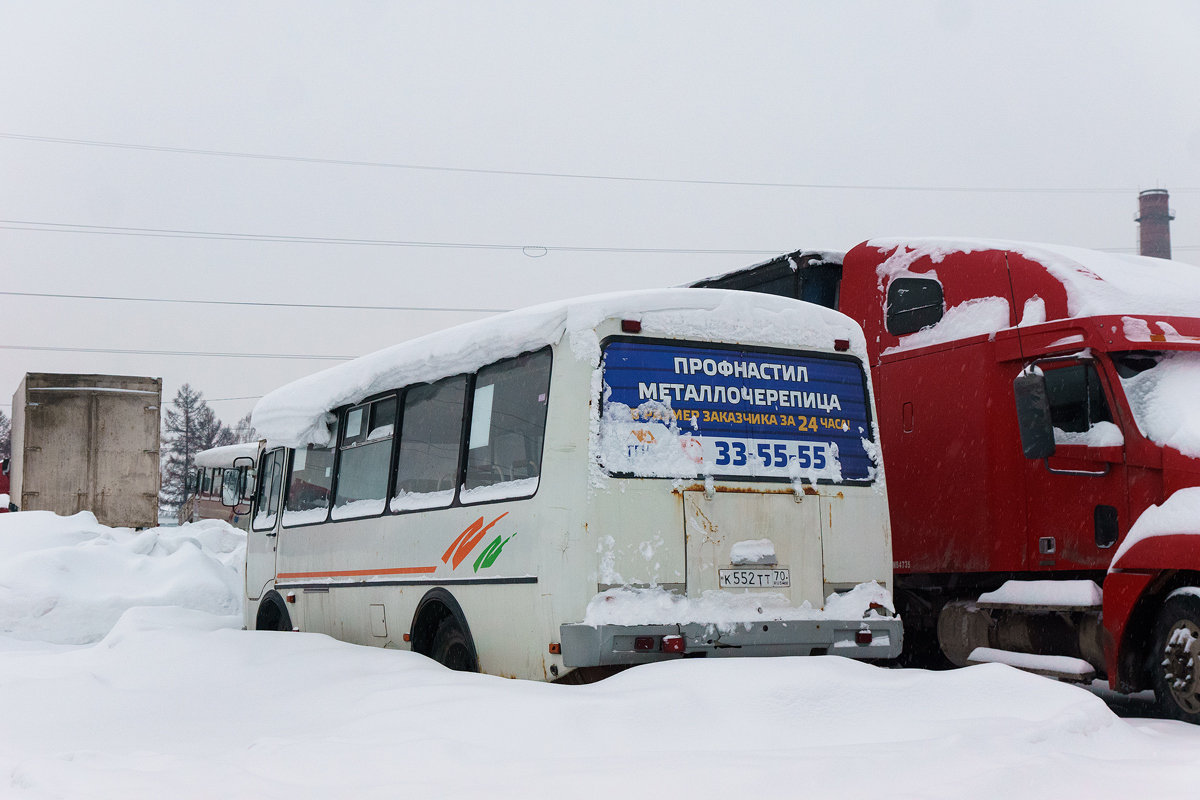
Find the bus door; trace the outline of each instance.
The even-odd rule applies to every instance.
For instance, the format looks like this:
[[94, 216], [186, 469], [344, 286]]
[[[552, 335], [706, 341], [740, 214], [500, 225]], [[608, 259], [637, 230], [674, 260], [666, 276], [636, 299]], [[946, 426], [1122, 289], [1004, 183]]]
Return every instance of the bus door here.
[[266, 587], [275, 578], [278, 524], [280, 517], [282, 478], [286, 468], [287, 449], [277, 448], [264, 454], [260, 463], [258, 488], [250, 528], [247, 535], [247, 566], [246, 585], [247, 597], [252, 600], [258, 599]]

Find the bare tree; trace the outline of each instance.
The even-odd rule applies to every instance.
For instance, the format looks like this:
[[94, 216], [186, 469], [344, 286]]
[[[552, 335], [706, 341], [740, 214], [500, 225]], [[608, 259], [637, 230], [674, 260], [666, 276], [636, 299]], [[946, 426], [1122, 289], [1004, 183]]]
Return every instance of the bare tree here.
[[236, 443], [249, 443], [258, 441], [258, 436], [256, 431], [251, 422], [252, 412], [247, 412], [235, 425], [233, 429], [233, 435]]

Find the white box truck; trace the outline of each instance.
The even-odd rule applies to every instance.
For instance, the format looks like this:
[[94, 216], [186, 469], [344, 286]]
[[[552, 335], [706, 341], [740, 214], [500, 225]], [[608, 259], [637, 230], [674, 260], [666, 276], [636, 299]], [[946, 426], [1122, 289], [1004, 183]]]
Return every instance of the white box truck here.
[[47, 510], [66, 516], [86, 510], [94, 513], [101, 524], [117, 527], [147, 528], [157, 525], [159, 474], [161, 378], [82, 374], [27, 373], [13, 397], [12, 415], [11, 500], [21, 510]]

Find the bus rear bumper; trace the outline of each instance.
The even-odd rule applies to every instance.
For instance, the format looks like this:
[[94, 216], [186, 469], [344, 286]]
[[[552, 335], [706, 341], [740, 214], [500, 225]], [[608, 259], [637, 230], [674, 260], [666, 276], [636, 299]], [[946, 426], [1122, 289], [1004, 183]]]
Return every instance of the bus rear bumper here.
[[[560, 625], [561, 648], [564, 665], [568, 667], [638, 664], [688, 657], [739, 657], [817, 655], [838, 655], [858, 659], [885, 659], [897, 657], [901, 651], [904, 627], [899, 616], [864, 620], [793, 620], [738, 624], [731, 631], [723, 632], [714, 625], [699, 623], [662, 625], [587, 625], [579, 622]], [[664, 652], [664, 637], [684, 637], [684, 652]]]

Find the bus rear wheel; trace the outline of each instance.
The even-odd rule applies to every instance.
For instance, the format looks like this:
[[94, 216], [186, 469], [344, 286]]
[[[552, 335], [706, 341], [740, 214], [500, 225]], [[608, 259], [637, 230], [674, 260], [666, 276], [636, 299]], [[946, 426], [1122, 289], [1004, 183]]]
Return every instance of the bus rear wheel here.
[[1169, 597], [1159, 615], [1155, 633], [1155, 648], [1151, 666], [1156, 699], [1165, 716], [1200, 725], [1200, 594], [1185, 593]]
[[478, 667], [470, 641], [453, 616], [449, 615], [442, 619], [433, 638], [430, 655], [434, 660], [452, 670], [468, 672], [478, 672]]

